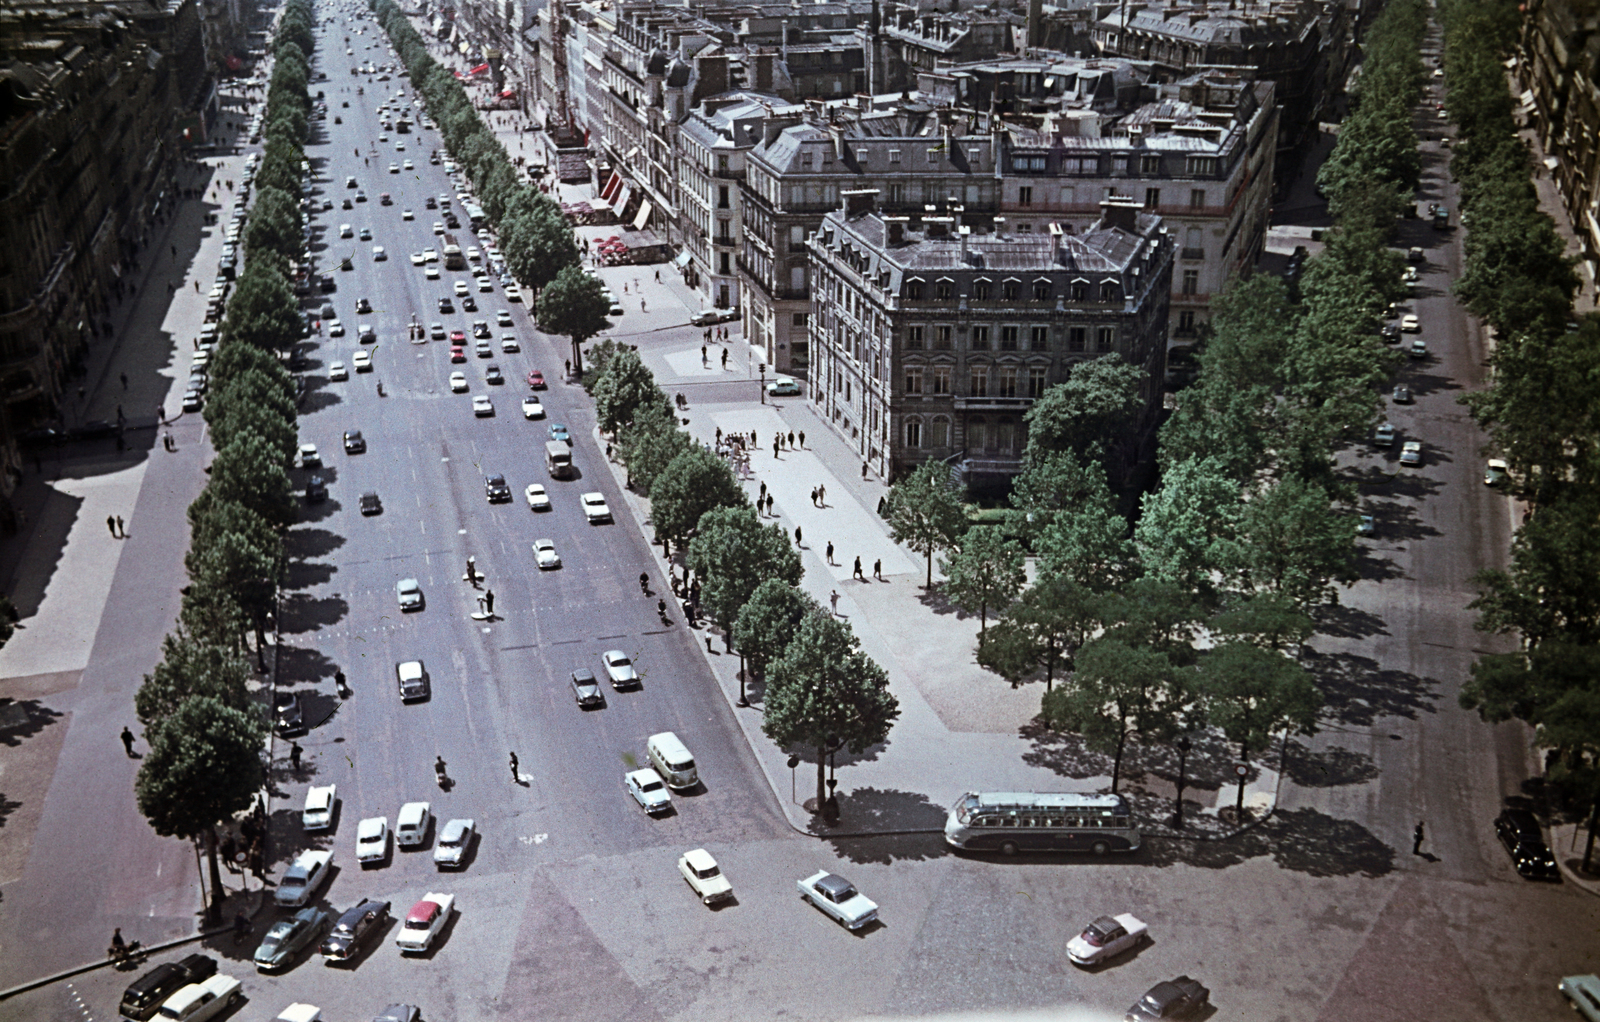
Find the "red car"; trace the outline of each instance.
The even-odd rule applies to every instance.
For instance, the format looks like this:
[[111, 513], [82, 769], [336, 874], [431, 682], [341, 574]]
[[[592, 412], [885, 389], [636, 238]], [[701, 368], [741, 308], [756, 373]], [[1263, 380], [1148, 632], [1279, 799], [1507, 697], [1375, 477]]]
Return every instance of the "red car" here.
[[463, 346], [453, 345], [450, 349], [450, 362], [455, 363], [462, 363], [466, 361], [466, 354]]
[[460, 345], [464, 344], [466, 337], [465, 332], [461, 330], [452, 330], [449, 336], [449, 340], [452, 345]]
[[527, 375], [527, 382], [531, 389], [546, 389], [546, 383], [541, 371], [537, 370], [530, 370]]

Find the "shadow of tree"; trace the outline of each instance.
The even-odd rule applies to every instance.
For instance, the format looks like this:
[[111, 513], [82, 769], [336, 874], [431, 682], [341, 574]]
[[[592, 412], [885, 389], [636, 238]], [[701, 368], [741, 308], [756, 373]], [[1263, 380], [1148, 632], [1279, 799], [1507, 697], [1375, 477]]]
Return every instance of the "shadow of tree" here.
[[[966, 611], [952, 603], [944, 591], [943, 584], [937, 581], [931, 589], [925, 588], [920, 589], [917, 598], [928, 610], [937, 615], [953, 615], [958, 621], [978, 617], [976, 613]], [[996, 616], [991, 613], [991, 620]]]
[[0, 793], [0, 828], [4, 827], [10, 815], [14, 813], [22, 807], [23, 803], [6, 797], [4, 793]]
[[1377, 531], [1373, 541], [1379, 543], [1417, 540], [1441, 536], [1442, 532], [1421, 520], [1415, 504], [1392, 500], [1379, 501], [1368, 500], [1367, 509], [1374, 515]]
[[285, 592], [308, 590], [330, 582], [339, 569], [336, 564], [298, 560], [291, 560], [285, 570], [281, 590]]
[[292, 682], [309, 680], [316, 682], [331, 678], [337, 666], [318, 649], [282, 644], [276, 647], [278, 675], [282, 681]]
[[1310, 613], [1317, 633], [1339, 638], [1364, 639], [1377, 635], [1389, 635], [1384, 619], [1368, 612], [1342, 603], [1338, 604], [1326, 604], [1312, 609]]
[[1372, 727], [1380, 717], [1393, 716], [1416, 719], [1421, 712], [1435, 712], [1437, 689], [1429, 680], [1401, 671], [1379, 669], [1376, 660], [1351, 653], [1325, 653], [1307, 649], [1300, 660], [1312, 674], [1325, 696], [1322, 719], [1353, 727]]
[[[888, 864], [898, 861], [926, 861], [950, 855], [952, 851], [939, 834], [914, 834], [828, 838], [824, 828], [819, 833], [826, 839], [836, 853], [852, 864]], [[847, 825], [850, 821], [847, 817], [843, 822]]]
[[327, 529], [295, 527], [286, 532], [284, 536], [286, 555], [291, 558], [310, 559], [328, 556], [344, 546], [347, 542], [344, 536]]
[[16, 700], [9, 698], [0, 698], [0, 745], [14, 747], [20, 745], [23, 740], [36, 736], [62, 716], [62, 712], [46, 706], [38, 700]]
[[[830, 825], [820, 816], [811, 817], [807, 829], [810, 833], [828, 839], [838, 852], [853, 862], [890, 862], [896, 859], [928, 859], [944, 853], [945, 846], [941, 836], [948, 810], [933, 803], [922, 793], [868, 787], [854, 790], [839, 798], [840, 815], [837, 824]], [[926, 834], [830, 838], [830, 832], [837, 830], [858, 831], [862, 829], [933, 832]]]
[[1313, 751], [1298, 741], [1291, 740], [1288, 745], [1282, 766], [1285, 774], [1295, 783], [1303, 787], [1322, 788], [1364, 783], [1374, 779], [1380, 774], [1370, 756], [1337, 746]]
[[1052, 729], [1036, 718], [1018, 730], [1018, 736], [1030, 742], [1032, 747], [1022, 755], [1022, 761], [1030, 766], [1046, 768], [1059, 775], [1081, 780], [1096, 777], [1110, 776], [1113, 764], [1112, 757], [1089, 748], [1080, 736]]
[[349, 612], [349, 604], [344, 598], [337, 596], [319, 598], [296, 593], [280, 602], [279, 619], [280, 631], [285, 634], [303, 633], [334, 625], [344, 618]]
[[1355, 821], [1335, 819], [1313, 808], [1277, 812], [1261, 825], [1226, 839], [1214, 841], [1167, 839], [1145, 842], [1139, 860], [1159, 867], [1179, 864], [1216, 869], [1227, 868], [1257, 857], [1270, 856], [1281, 869], [1324, 878], [1359, 876], [1370, 879], [1386, 875], [1395, 869], [1395, 851]]

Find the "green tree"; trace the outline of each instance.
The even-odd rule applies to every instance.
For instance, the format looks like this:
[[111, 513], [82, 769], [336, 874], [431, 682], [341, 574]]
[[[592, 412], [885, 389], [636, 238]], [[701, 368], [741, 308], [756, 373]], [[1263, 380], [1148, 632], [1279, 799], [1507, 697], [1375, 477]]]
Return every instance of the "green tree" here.
[[303, 327], [292, 288], [279, 274], [269, 271], [253, 272], [253, 259], [238, 279], [233, 295], [228, 301], [222, 331], [224, 340], [251, 344], [266, 350], [285, 350], [301, 338]]
[[897, 699], [889, 690], [887, 673], [860, 649], [858, 640], [845, 623], [816, 611], [804, 616], [783, 654], [769, 664], [761, 730], [780, 747], [800, 746], [814, 751], [817, 767], [816, 801], [819, 812], [827, 801], [825, 778], [828, 756], [844, 747], [856, 755], [885, 741], [900, 712]]
[[[1286, 730], [1293, 734], [1313, 735], [1324, 697], [1302, 665], [1285, 655], [1240, 640], [1218, 644], [1200, 659], [1196, 681], [1208, 720], [1221, 730], [1226, 739], [1239, 745], [1241, 761], [1248, 762], [1252, 751], [1265, 751], [1274, 734]], [[1237, 809], [1242, 811], [1244, 777], [1239, 778]]]
[[275, 251], [287, 258], [294, 258], [301, 250], [302, 242], [299, 212], [292, 197], [278, 188], [267, 186], [258, 192], [245, 235], [247, 247], [251, 251]]
[[1267, 592], [1247, 597], [1214, 616], [1208, 627], [1218, 635], [1247, 642], [1264, 649], [1295, 654], [1314, 631], [1314, 622], [1293, 600], [1282, 594]]
[[1076, 669], [1062, 687], [1045, 693], [1040, 712], [1049, 726], [1078, 733], [1092, 749], [1113, 755], [1111, 790], [1116, 793], [1120, 782], [1120, 770], [1128, 738], [1136, 733], [1159, 726], [1156, 722], [1178, 682], [1176, 671], [1167, 654], [1146, 646], [1134, 646], [1111, 636], [1103, 636], [1086, 643], [1076, 656]]
[[571, 338], [574, 370], [581, 376], [583, 372], [581, 345], [609, 326], [610, 303], [602, 296], [603, 286], [598, 279], [585, 274], [574, 264], [562, 268], [552, 281], [540, 292], [537, 304], [537, 316], [540, 329], [553, 334], [566, 335]]
[[158, 835], [205, 839], [210, 864], [213, 923], [219, 920], [223, 885], [217, 863], [215, 826], [251, 806], [266, 779], [260, 750], [267, 737], [267, 728], [260, 714], [233, 708], [214, 698], [197, 695], [186, 700], [168, 717], [145, 734], [151, 748], [139, 765], [134, 787], [139, 809]]
[[956, 605], [968, 611], [977, 610], [980, 614], [979, 650], [981, 655], [987, 629], [987, 616], [990, 609], [1002, 611], [1011, 604], [1026, 580], [1025, 557], [1020, 544], [1007, 538], [999, 529], [988, 526], [971, 526], [964, 535], [955, 554], [941, 563], [941, 569], [945, 574], [944, 591]]
[[1110, 354], [1071, 365], [1068, 380], [1048, 389], [1027, 411], [1027, 455], [1049, 451], [1072, 451], [1080, 462], [1102, 464], [1111, 485], [1120, 491], [1126, 484], [1126, 475], [1136, 461], [1141, 438], [1140, 425], [1146, 404], [1142, 395], [1149, 381], [1145, 369], [1129, 364], [1120, 355]]
[[1088, 588], [1104, 592], [1113, 589], [1131, 579], [1137, 573], [1136, 552], [1129, 535], [1128, 523], [1111, 505], [1109, 495], [1103, 505], [1085, 504], [1076, 515], [1058, 515], [1037, 537], [1034, 546], [1041, 573], [1067, 575]]
[[738, 505], [712, 508], [701, 516], [687, 551], [686, 566], [700, 576], [702, 583], [702, 601], [724, 630], [725, 640], [731, 645], [735, 623], [741, 610], [764, 580], [776, 580], [790, 586], [797, 585], [804, 573], [799, 553], [791, 546], [783, 529], [776, 525], [762, 525], [754, 509], [747, 502]]
[[190, 582], [181, 596], [179, 619], [179, 627], [197, 644], [217, 646], [242, 652], [250, 621], [232, 594], [216, 586], [208, 578]]
[[283, 544], [277, 528], [258, 512], [237, 502], [219, 498], [207, 502], [202, 512], [195, 515], [191, 549], [184, 560], [191, 579], [203, 581], [230, 594], [256, 627], [259, 650], [264, 644], [264, 624], [274, 607], [278, 584], [285, 567]]
[[1304, 606], [1327, 601], [1334, 593], [1334, 584], [1352, 584], [1357, 577], [1352, 562], [1355, 532], [1354, 518], [1333, 508], [1325, 489], [1291, 476], [1276, 483], [1242, 504], [1238, 519], [1238, 539], [1228, 571], [1234, 583], [1242, 592], [1275, 591]]
[[162, 643], [162, 659], [145, 678], [135, 696], [135, 708], [138, 719], [146, 728], [154, 728], [175, 714], [188, 699], [195, 697], [210, 698], [229, 708], [244, 711], [250, 706], [246, 686], [251, 678], [250, 666], [239, 654], [236, 643], [220, 645], [195, 640], [180, 626], [176, 631], [165, 636]]
[[281, 454], [267, 437], [245, 433], [236, 437], [215, 455], [209, 486], [217, 498], [242, 504], [278, 527], [286, 527], [295, 521], [296, 510], [289, 478]]
[[1104, 469], [1099, 463], [1085, 463], [1071, 450], [1033, 449], [1024, 456], [1023, 469], [1015, 479], [1009, 499], [1012, 507], [1007, 517], [1007, 528], [1013, 534], [1031, 541], [1060, 517], [1075, 515], [1086, 505], [1110, 507], [1112, 503]]
[[767, 666], [787, 649], [802, 619], [809, 613], [820, 613], [820, 607], [801, 590], [779, 578], [767, 578], [756, 587], [748, 600], [738, 611], [734, 627], [735, 642], [751, 673], [764, 678]]
[[1239, 486], [1225, 474], [1223, 465], [1213, 458], [1189, 459], [1166, 466], [1158, 489], [1145, 495], [1141, 514], [1133, 538], [1141, 566], [1152, 576], [1171, 581], [1200, 593], [1214, 590], [1213, 573], [1232, 559], [1230, 543], [1239, 502]]
[[672, 459], [653, 481], [649, 493], [651, 504], [651, 518], [657, 538], [668, 551], [672, 542], [683, 546], [706, 513], [716, 508], [748, 506], [747, 498], [724, 461], [702, 447], [692, 446]]
[[[570, 269], [579, 278], [594, 280], [581, 272], [577, 250], [571, 230], [552, 203], [547, 200], [532, 210], [512, 215], [504, 223], [504, 251], [507, 265], [516, 279], [536, 289], [545, 289], [560, 278], [563, 272]], [[594, 326], [592, 312], [561, 312], [552, 307], [552, 314], [547, 317], [542, 293], [539, 308], [539, 321], [555, 333], [573, 334], [569, 328], [556, 329], [556, 314], [573, 315], [572, 322], [584, 327], [579, 331], [586, 339], [603, 329], [610, 306], [600, 312], [602, 325]], [[575, 306], [579, 299], [561, 299]], [[592, 301], [581, 308], [591, 309]]]
[[1468, 606], [1479, 613], [1478, 629], [1501, 634], [1520, 633], [1530, 647], [1555, 639], [1585, 645], [1600, 644], [1600, 545], [1595, 542], [1595, 523], [1600, 520], [1600, 491], [1587, 487], [1554, 504], [1543, 507], [1519, 529], [1513, 539], [1509, 568], [1480, 571], [1474, 578], [1481, 595]]
[[655, 480], [673, 460], [693, 447], [693, 441], [679, 426], [675, 412], [663, 393], [661, 401], [646, 404], [635, 410], [631, 423], [618, 432], [618, 450], [628, 470], [628, 485], [648, 495]]
[[659, 404], [666, 397], [657, 385], [652, 374], [635, 351], [630, 348], [619, 349], [607, 362], [592, 389], [600, 430], [613, 435], [631, 421], [636, 410], [647, 403]]
[[927, 568], [927, 587], [932, 588], [932, 566], [934, 553], [950, 548], [968, 525], [966, 509], [950, 485], [947, 466], [938, 461], [927, 461], [891, 487], [887, 496], [886, 518], [894, 541], [904, 543], [916, 552], [925, 555]]
[[1046, 673], [1047, 692], [1052, 690], [1057, 670], [1072, 671], [1076, 652], [1104, 624], [1105, 595], [1088, 589], [1069, 576], [1044, 574], [1008, 609], [977, 653], [978, 662], [1016, 685], [1042, 667]]

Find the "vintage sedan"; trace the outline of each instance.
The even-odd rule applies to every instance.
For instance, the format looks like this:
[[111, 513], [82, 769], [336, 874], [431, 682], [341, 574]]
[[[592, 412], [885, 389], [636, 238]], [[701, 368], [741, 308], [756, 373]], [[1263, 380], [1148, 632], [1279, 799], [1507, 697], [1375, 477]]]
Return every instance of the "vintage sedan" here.
[[280, 920], [271, 927], [254, 953], [254, 961], [259, 971], [273, 971], [287, 967], [302, 950], [309, 946], [315, 946], [329, 928], [329, 915], [317, 907], [304, 907], [289, 918]]
[[390, 902], [372, 899], [366, 899], [342, 913], [331, 931], [318, 950], [327, 962], [348, 960], [356, 955], [362, 946], [382, 931], [390, 918]]
[[723, 900], [731, 900], [734, 896], [732, 886], [713, 857], [702, 847], [687, 852], [678, 859], [678, 866], [680, 873], [702, 902], [708, 906]]
[[1209, 990], [1192, 978], [1184, 975], [1155, 985], [1134, 1005], [1126, 1013], [1124, 1022], [1158, 1022], [1169, 1019], [1193, 1018], [1202, 1012], [1209, 1002]]
[[1077, 936], [1067, 943], [1067, 957], [1077, 965], [1095, 965], [1136, 947], [1148, 939], [1147, 924], [1130, 914], [1120, 914], [1115, 916], [1102, 916], [1095, 919]]
[[655, 770], [649, 767], [625, 773], [625, 787], [636, 802], [650, 815], [666, 812], [671, 809], [670, 795], [663, 780]]
[[859, 892], [853, 885], [843, 877], [823, 870], [797, 882], [802, 900], [809, 902], [847, 928], [853, 930], [861, 928], [878, 919], [878, 906]]

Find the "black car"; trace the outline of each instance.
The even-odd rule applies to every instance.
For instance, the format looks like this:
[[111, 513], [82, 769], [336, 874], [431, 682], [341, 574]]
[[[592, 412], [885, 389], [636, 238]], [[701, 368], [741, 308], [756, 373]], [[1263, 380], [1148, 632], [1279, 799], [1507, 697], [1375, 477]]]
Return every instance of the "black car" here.
[[[319, 279], [321, 292], [330, 293], [335, 291], [337, 287], [335, 275], [330, 274], [322, 274]], [[347, 205], [348, 207], [348, 200], [346, 200]]]
[[1413, 400], [1413, 394], [1410, 388], [1405, 385], [1401, 384], [1394, 386], [1392, 394], [1392, 400], [1398, 404], [1410, 404]]
[[91, 420], [70, 430], [69, 435], [74, 439], [103, 439], [117, 434], [119, 430], [116, 425], [106, 420]]
[[1559, 869], [1551, 851], [1545, 843], [1540, 825], [1533, 813], [1524, 809], [1506, 809], [1495, 819], [1495, 830], [1503, 845], [1507, 848], [1517, 873], [1524, 878], [1560, 881]]
[[1209, 990], [1195, 980], [1187, 976], [1179, 976], [1174, 979], [1156, 984], [1125, 1014], [1125, 1022], [1149, 1022], [1161, 1020], [1193, 1017], [1209, 1003]]
[[144, 1022], [154, 1016], [163, 1002], [181, 987], [206, 980], [217, 972], [216, 959], [200, 954], [191, 954], [175, 963], [166, 963], [158, 966], [129, 985], [124, 993], [119, 1009], [123, 1017], [134, 1022]]
[[382, 506], [378, 494], [374, 491], [367, 491], [360, 494], [359, 505], [361, 514], [366, 515], [378, 514], [382, 512]]
[[510, 501], [512, 497], [510, 488], [502, 474], [496, 473], [487, 476], [485, 482], [486, 497], [490, 503]]
[[344, 448], [347, 453], [365, 453], [367, 446], [363, 435], [360, 430], [344, 431], [343, 439]]
[[455, 309], [451, 298], [447, 297], [442, 297], [438, 299], [438, 311], [441, 313], [454, 313]]
[[305, 725], [303, 709], [298, 694], [291, 692], [277, 691], [274, 696], [274, 711], [275, 725], [279, 733], [284, 736], [291, 736], [305, 733], [307, 729]]
[[430, 209], [437, 209], [437, 202], [435, 198], [430, 196], [425, 199], [425, 208]]
[[504, 378], [499, 367], [494, 364], [490, 364], [486, 370], [486, 383], [497, 385], [504, 383]]
[[356, 302], [356, 312], [360, 314], [372, 313], [372, 307], [368, 298], [362, 297]]
[[1380, 329], [1381, 336], [1385, 342], [1394, 344], [1399, 343], [1401, 336], [1399, 325], [1390, 323], [1392, 324], [1384, 324]]
[[461, 306], [464, 312], [475, 312], [479, 310], [475, 299], [472, 295], [468, 295], [461, 298]]
[[373, 1022], [421, 1022], [420, 1008], [406, 1004], [395, 1004], [387, 1006], [374, 1018]]
[[319, 950], [323, 957], [330, 961], [343, 961], [354, 957], [363, 945], [380, 934], [389, 921], [390, 902], [368, 899], [342, 913], [330, 934], [322, 943]]
[[306, 487], [306, 503], [319, 503], [325, 501], [328, 496], [328, 490], [324, 479], [320, 476], [312, 476]]

